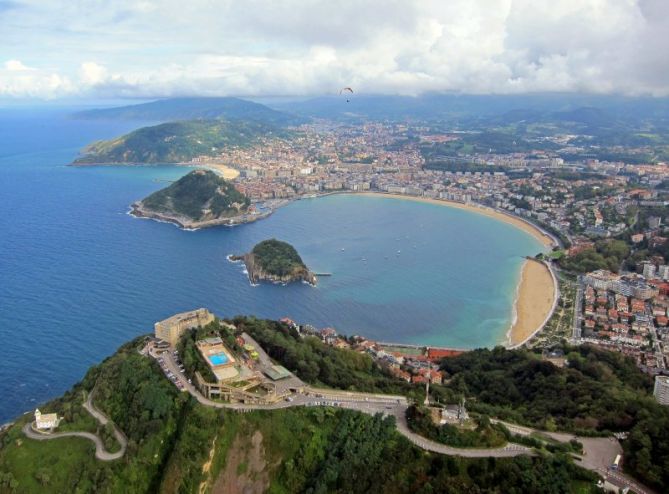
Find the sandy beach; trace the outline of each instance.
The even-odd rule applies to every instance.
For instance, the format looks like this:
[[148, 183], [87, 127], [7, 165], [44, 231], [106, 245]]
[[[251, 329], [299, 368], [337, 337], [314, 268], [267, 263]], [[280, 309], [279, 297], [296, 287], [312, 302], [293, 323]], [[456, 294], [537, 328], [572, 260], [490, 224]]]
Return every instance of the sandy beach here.
[[[239, 176], [240, 172], [233, 168], [227, 166], [223, 164], [213, 163], [203, 163], [194, 166], [209, 169], [217, 173], [227, 180], [232, 180]], [[192, 164], [188, 164], [189, 166], [193, 166]]]
[[408, 196], [399, 194], [382, 193], [374, 192], [364, 192], [356, 194], [377, 197], [379, 196], [396, 199], [405, 200], [409, 200], [462, 209], [491, 217], [504, 222], [522, 230], [531, 235], [541, 242], [546, 248], [551, 248], [556, 245], [554, 239], [543, 232], [538, 228], [530, 223], [512, 215], [503, 213], [487, 207], [475, 204], [466, 204], [447, 200]]
[[518, 346], [528, 340], [544, 323], [552, 310], [556, 293], [552, 274], [544, 263], [535, 260], [527, 259], [523, 266], [517, 296], [514, 307], [515, 320], [508, 334], [508, 340], [509, 346]]

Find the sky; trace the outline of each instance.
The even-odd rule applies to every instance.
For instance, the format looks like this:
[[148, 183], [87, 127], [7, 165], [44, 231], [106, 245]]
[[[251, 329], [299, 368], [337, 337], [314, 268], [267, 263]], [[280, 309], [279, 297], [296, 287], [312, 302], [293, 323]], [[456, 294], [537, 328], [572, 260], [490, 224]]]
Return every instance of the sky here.
[[669, 0], [326, 0], [215, 0], [109, 1], [97, 0], [0, 0], [0, 99], [145, 98], [176, 96], [304, 96], [334, 94], [343, 86], [352, 86], [360, 93], [418, 95], [425, 92], [500, 93], [555, 92], [582, 92], [661, 96], [669, 96]]

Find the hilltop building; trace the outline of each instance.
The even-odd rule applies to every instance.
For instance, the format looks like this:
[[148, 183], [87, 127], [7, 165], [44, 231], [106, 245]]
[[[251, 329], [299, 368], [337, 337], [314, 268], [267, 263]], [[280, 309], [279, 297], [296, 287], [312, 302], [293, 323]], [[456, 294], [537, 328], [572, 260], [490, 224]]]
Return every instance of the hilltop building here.
[[42, 414], [39, 409], [36, 409], [34, 414], [35, 418], [35, 425], [38, 430], [49, 430], [58, 427], [60, 420], [56, 413]]
[[176, 314], [167, 319], [155, 323], [154, 327], [156, 339], [157, 338], [167, 342], [172, 346], [176, 346], [181, 336], [189, 329], [206, 325], [214, 321], [214, 315], [204, 308], [201, 308], [196, 310], [182, 313]]
[[656, 376], [655, 381], [654, 391], [654, 395], [659, 404], [665, 405], [669, 405], [669, 376]]
[[236, 367], [236, 361], [220, 337], [213, 337], [197, 341], [196, 345], [218, 382], [231, 380], [238, 377], [239, 373]]

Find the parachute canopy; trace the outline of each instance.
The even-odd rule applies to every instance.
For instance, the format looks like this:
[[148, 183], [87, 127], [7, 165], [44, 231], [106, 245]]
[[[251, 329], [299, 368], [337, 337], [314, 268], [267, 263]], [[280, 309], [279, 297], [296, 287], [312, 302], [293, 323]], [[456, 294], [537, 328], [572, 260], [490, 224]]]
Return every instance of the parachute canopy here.
[[[340, 95], [343, 93], [349, 93], [353, 94], [354, 91], [349, 87], [345, 87], [341, 89], [340, 89], [339, 93]], [[346, 101], [347, 103], [351, 101], [347, 97]]]

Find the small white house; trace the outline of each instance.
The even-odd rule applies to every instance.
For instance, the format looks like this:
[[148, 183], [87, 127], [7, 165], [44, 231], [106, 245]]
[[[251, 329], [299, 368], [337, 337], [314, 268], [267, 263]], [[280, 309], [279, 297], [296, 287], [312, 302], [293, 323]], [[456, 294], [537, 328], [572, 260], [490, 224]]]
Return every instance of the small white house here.
[[52, 429], [56, 428], [59, 424], [60, 420], [56, 413], [42, 414], [39, 409], [35, 409], [35, 424], [37, 429], [43, 430]]

